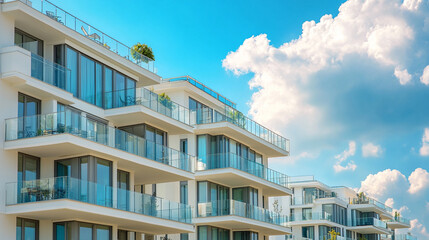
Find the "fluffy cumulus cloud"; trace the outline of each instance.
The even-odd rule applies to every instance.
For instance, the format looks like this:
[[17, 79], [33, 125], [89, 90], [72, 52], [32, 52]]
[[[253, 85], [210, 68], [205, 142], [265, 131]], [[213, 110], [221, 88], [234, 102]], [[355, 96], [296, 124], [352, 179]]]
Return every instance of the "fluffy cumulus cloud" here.
[[362, 156], [365, 157], [379, 157], [382, 151], [381, 147], [372, 143], [367, 143], [362, 146]]
[[429, 65], [425, 67], [423, 73], [420, 78], [420, 80], [423, 84], [428, 85], [429, 85]]
[[422, 145], [419, 151], [421, 156], [429, 156], [429, 128], [425, 128], [424, 133], [422, 139]]
[[[336, 172], [340, 172], [348, 170], [355, 171], [357, 167], [353, 160], [349, 160], [347, 163], [348, 158], [355, 155], [356, 151], [356, 142], [354, 141], [350, 141], [349, 143], [349, 147], [348, 149], [343, 151], [342, 153], [335, 156], [335, 158], [337, 161], [333, 167], [335, 171]], [[346, 163], [345, 165], [343, 164]]]
[[418, 239], [428, 239], [429, 237], [429, 233], [425, 226], [418, 221], [418, 219], [414, 219], [410, 221], [411, 228], [411, 232], [415, 235], [420, 236], [422, 237]]
[[[223, 61], [223, 67], [237, 75], [253, 74], [248, 86], [255, 91], [251, 97], [249, 114], [263, 124], [279, 130], [285, 135], [293, 139], [292, 144], [311, 146], [322, 148], [335, 144], [339, 137], [352, 132], [351, 139], [362, 137], [358, 134], [366, 134], [372, 131], [374, 135], [383, 128], [389, 128], [385, 132], [405, 126], [401, 121], [387, 121], [406, 114], [408, 118], [413, 118], [415, 113], [422, 115], [418, 123], [413, 123], [416, 127], [423, 122], [429, 120], [429, 115], [418, 112], [410, 112], [410, 106], [421, 106], [421, 99], [429, 94], [415, 89], [415, 85], [422, 87], [421, 83], [411, 84], [413, 75], [421, 76], [424, 67], [428, 65], [429, 51], [429, 17], [428, 2], [412, 0], [348, 0], [340, 6], [338, 16], [324, 15], [317, 21], [307, 21], [302, 24], [302, 34], [296, 39], [284, 43], [278, 47], [272, 45], [267, 35], [263, 34], [246, 39], [238, 49], [229, 53]], [[294, 152], [305, 152], [305, 148]], [[405, 88], [404, 84], [412, 86]]]
[[401, 85], [404, 85], [411, 81], [412, 76], [408, 73], [407, 69], [403, 69], [402, 71], [399, 67], [396, 67], [394, 71], [394, 75], [396, 76], [399, 81]]
[[373, 174], [368, 175], [365, 180], [361, 182], [361, 186], [358, 192], [364, 192], [373, 197], [379, 199], [395, 191], [399, 192], [403, 192], [403, 190], [408, 188], [408, 183], [406, 178], [400, 171], [396, 170], [386, 169], [386, 170]]
[[428, 188], [429, 188], [429, 174], [426, 170], [421, 168], [417, 168], [414, 172], [412, 172], [408, 179], [410, 183], [410, 186], [408, 190], [409, 193], [414, 194], [418, 193]]

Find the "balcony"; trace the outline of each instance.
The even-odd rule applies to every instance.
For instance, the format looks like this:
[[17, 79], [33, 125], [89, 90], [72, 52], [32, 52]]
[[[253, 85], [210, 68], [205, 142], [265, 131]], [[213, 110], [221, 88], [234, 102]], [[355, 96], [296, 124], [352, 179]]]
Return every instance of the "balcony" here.
[[24, 93], [30, 94], [34, 97], [41, 99], [55, 99], [66, 104], [73, 104], [75, 101], [72, 94], [68, 92], [69, 86], [68, 88], [67, 80], [71, 74], [70, 70], [62, 66], [52, 62], [28, 51], [18, 46], [12, 46], [1, 49], [0, 52], [1, 79], [7, 82]]
[[105, 93], [105, 99], [109, 99], [105, 101], [105, 108], [109, 110], [105, 111], [106, 118], [121, 126], [138, 124], [144, 122], [154, 126], [158, 127], [167, 131], [171, 134], [186, 134], [193, 133], [193, 128], [190, 124], [190, 116], [189, 109], [174, 102], [168, 99], [164, 99], [157, 94], [145, 88], [139, 88], [135, 89], [128, 89]]
[[216, 99], [220, 102], [230, 107], [235, 108], [236, 108], [236, 104], [233, 102], [207, 86], [193, 78], [189, 76], [181, 76], [183, 77], [179, 77], [161, 80], [164, 82], [170, 82], [185, 81], [197, 88], [201, 90], [212, 97]]
[[279, 235], [290, 234], [291, 230], [286, 226], [287, 220], [287, 216], [281, 215], [265, 209], [238, 201], [232, 200], [223, 200], [225, 201], [220, 201], [204, 203], [198, 203], [198, 218], [194, 219], [194, 223], [198, 225], [210, 225], [233, 230], [237, 229], [252, 229], [268, 235]]
[[208, 180], [232, 187], [236, 187], [250, 185], [260, 188], [263, 190], [264, 195], [269, 196], [278, 196], [291, 195], [292, 193], [288, 186], [288, 176], [284, 174], [268, 168], [262, 164], [257, 163], [244, 158], [233, 153], [222, 153], [218, 154], [209, 154], [204, 158], [200, 158], [197, 163], [196, 180]]
[[338, 197], [335, 192], [332, 192], [327, 194], [318, 196], [312, 195], [305, 197], [292, 197], [291, 202], [291, 207], [294, 208], [302, 208], [307, 206], [305, 205], [311, 205], [315, 202], [323, 202], [323, 204], [330, 203], [334, 203], [340, 205], [344, 207], [347, 207], [348, 200]]
[[390, 219], [386, 221], [388, 227], [392, 229], [405, 228], [410, 228], [410, 220], [402, 217], [401, 216], [397, 216], [393, 218], [395, 219]]
[[310, 212], [312, 213], [304, 214], [298, 214], [296, 213], [291, 215], [289, 225], [293, 227], [294, 226], [308, 225], [323, 224], [329, 226], [340, 227], [346, 225], [345, 221], [343, 225], [337, 223], [333, 220], [333, 216], [330, 213], [326, 212]]
[[349, 203], [353, 209], [356, 209], [360, 211], [367, 212], [373, 211], [379, 213], [383, 219], [391, 219], [393, 218], [392, 213], [393, 209], [390, 207], [374, 199], [366, 197], [361, 197], [363, 198], [357, 198], [351, 199]]
[[135, 183], [147, 183], [179, 181], [194, 179], [193, 173], [195, 169], [195, 157], [126, 132], [89, 119], [79, 113], [68, 111], [43, 115], [38, 115], [8, 119], [6, 121], [6, 141], [4, 145], [4, 150], [14, 150], [41, 157], [63, 157], [73, 155], [96, 154], [100, 157], [118, 161], [118, 168], [133, 169], [137, 171]]
[[290, 142], [289, 140], [270, 130], [249, 118], [242, 113], [232, 108], [225, 106], [225, 115], [214, 110], [214, 117], [201, 110], [191, 111], [191, 121], [195, 121], [196, 127], [195, 132], [198, 134], [216, 134], [223, 133], [241, 142], [246, 142], [250, 147], [256, 151], [263, 153], [269, 157], [273, 157], [288, 156], [290, 151]]
[[395, 240], [417, 240], [417, 237], [414, 236], [410, 234], [395, 234]]
[[103, 222], [107, 224], [118, 224], [118, 228], [132, 229], [136, 231], [159, 234], [189, 232], [193, 232], [191, 208], [190, 206], [155, 197], [148, 195], [116, 188], [91, 182], [68, 177], [58, 177], [31, 181], [8, 183], [6, 185], [6, 214], [12, 214], [35, 219], [47, 219], [55, 221], [76, 218], [77, 215], [81, 220]]
[[391, 232], [387, 227], [387, 226], [386, 222], [384, 222], [378, 219], [370, 217], [366, 217], [362, 218], [352, 219], [349, 230], [352, 230], [362, 234], [390, 234]]
[[44, 29], [45, 34], [45, 38], [38, 36], [40, 38], [49, 41], [69, 39], [91, 51], [96, 51], [96, 53], [110, 60], [114, 60], [126, 68], [139, 74], [146, 81], [146, 85], [159, 83], [159, 76], [156, 75], [156, 69], [154, 66], [154, 60], [132, 50], [131, 48], [91, 25], [46, 0], [42, 1], [14, 0], [3, 1], [2, 11], [13, 16], [16, 19], [15, 26], [25, 31], [29, 29]]

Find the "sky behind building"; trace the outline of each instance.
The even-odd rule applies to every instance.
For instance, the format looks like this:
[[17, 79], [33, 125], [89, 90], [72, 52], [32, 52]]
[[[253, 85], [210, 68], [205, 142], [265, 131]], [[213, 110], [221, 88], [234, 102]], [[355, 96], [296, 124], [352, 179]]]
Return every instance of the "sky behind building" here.
[[330, 185], [346, 185], [366, 192], [401, 211], [403, 216], [412, 219], [412, 233], [423, 239], [429, 239], [429, 124], [429, 0], [359, 0], [339, 1], [335, 0], [237, 1], [86, 1], [82, 0], [68, 1], [57, 0], [53, 2], [129, 46], [138, 42], [145, 43], [153, 48], [159, 75], [165, 78], [189, 74], [237, 103], [239, 110], [247, 113], [259, 122], [291, 139], [291, 157], [272, 160], [271, 167], [289, 175], [312, 175]]

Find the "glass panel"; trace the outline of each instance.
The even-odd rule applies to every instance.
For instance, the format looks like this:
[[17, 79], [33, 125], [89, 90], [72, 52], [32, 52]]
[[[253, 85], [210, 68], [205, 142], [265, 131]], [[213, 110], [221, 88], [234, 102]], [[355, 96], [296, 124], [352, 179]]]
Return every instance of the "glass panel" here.
[[55, 240], [66, 240], [65, 231], [66, 231], [65, 228], [65, 223], [56, 223], [55, 225], [54, 223], [55, 231]]
[[21, 218], [17, 218], [16, 229], [16, 238], [17, 240], [21, 240], [22, 238], [22, 220]]
[[122, 107], [128, 105], [126, 104], [127, 100], [124, 91], [119, 91], [125, 89], [125, 76], [117, 72], [115, 72], [115, 97], [114, 95], [115, 103], [115, 107]]
[[127, 172], [118, 170], [118, 181], [117, 185], [118, 189], [118, 207], [119, 209], [128, 210], [129, 206], [129, 196], [128, 191], [130, 187], [129, 184], [129, 173]]
[[98, 225], [96, 227], [97, 240], [110, 240], [110, 227], [106, 226], [102, 226]]
[[103, 107], [103, 67], [101, 64], [97, 63], [96, 64], [96, 87], [95, 85], [96, 93], [96, 105], [100, 107]]
[[200, 163], [204, 166], [202, 167], [206, 166], [207, 162], [207, 141], [207, 135], [199, 135], [197, 138], [198, 142], [197, 157], [198, 155], [199, 163]]
[[112, 95], [113, 91], [113, 71], [110, 69], [106, 67], [104, 69], [104, 95], [105, 93], [104, 100], [105, 98], [104, 107], [107, 109], [109, 109], [113, 107], [113, 102], [114, 96]]
[[24, 234], [25, 240], [36, 240], [37, 238], [36, 233], [37, 235], [37, 226], [36, 221], [24, 220], [25, 229], [24, 230]]
[[95, 65], [94, 61], [88, 58], [81, 54], [80, 59], [80, 98], [85, 101], [90, 103], [95, 104]]
[[198, 240], [205, 240], [209, 239], [208, 236], [208, 230], [206, 226], [198, 226]]
[[93, 235], [92, 224], [84, 223], [79, 223], [79, 239], [89, 239], [87, 240], [93, 239]]
[[80, 163], [80, 179], [82, 180], [80, 186], [81, 187], [80, 192], [80, 199], [83, 201], [89, 201], [88, 190], [88, 170], [89, 166], [88, 161], [88, 157], [83, 157], [85, 158], [81, 158]]
[[110, 206], [111, 204], [111, 194], [112, 194], [110, 190], [111, 188], [111, 162], [109, 161], [97, 158], [97, 191], [97, 204], [99, 205], [106, 206]]
[[70, 71], [68, 82], [69, 82], [68, 87], [71, 88], [66, 90], [70, 92], [75, 96], [78, 96], [78, 91], [77, 93], [78, 85], [78, 53], [72, 49], [68, 47], [66, 49], [66, 67], [71, 70]]

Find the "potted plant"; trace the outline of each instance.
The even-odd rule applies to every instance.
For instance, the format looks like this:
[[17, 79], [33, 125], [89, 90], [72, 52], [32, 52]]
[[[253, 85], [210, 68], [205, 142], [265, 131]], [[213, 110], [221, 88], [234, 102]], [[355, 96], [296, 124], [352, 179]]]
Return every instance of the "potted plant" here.
[[150, 61], [154, 61], [155, 59], [151, 48], [145, 44], [137, 43], [131, 49], [131, 55], [134, 60], [136, 60], [137, 63], [143, 62], [147, 63]]

